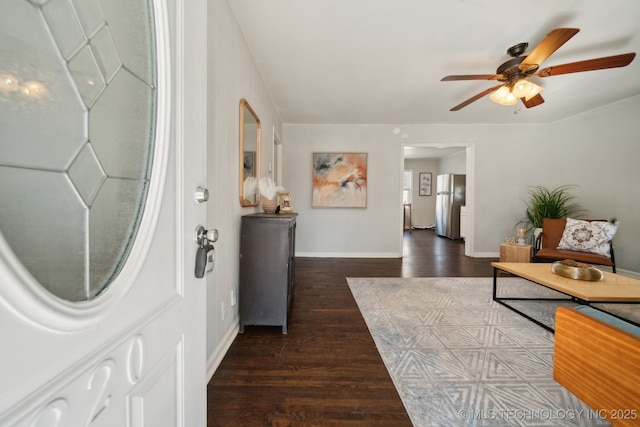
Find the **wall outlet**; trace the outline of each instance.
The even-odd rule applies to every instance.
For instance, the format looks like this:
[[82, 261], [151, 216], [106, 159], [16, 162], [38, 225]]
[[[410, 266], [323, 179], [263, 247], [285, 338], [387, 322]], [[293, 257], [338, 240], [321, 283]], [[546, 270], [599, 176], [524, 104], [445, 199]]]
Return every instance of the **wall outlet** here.
[[234, 290], [231, 290], [230, 299], [230, 304], [232, 307], [236, 306], [237, 303], [236, 294]]

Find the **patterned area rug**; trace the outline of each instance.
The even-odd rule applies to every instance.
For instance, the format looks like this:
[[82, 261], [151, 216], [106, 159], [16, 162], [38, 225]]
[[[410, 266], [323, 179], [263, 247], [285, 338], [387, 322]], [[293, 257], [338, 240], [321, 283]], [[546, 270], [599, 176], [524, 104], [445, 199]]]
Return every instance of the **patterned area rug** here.
[[[576, 397], [553, 380], [553, 334], [492, 300], [492, 278], [347, 278], [349, 286], [410, 417], [415, 426], [602, 426], [610, 425]], [[499, 278], [499, 296], [557, 296], [555, 292], [517, 278]], [[557, 302], [527, 303], [527, 313], [552, 325]]]

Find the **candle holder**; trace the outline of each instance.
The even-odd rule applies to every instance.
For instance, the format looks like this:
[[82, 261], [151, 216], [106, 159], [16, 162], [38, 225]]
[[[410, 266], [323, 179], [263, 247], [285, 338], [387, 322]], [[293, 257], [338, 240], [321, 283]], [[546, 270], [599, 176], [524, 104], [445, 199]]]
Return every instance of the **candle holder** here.
[[519, 228], [517, 231], [518, 240], [517, 244], [520, 245], [524, 245], [525, 243], [526, 231], [527, 230], [523, 228]]

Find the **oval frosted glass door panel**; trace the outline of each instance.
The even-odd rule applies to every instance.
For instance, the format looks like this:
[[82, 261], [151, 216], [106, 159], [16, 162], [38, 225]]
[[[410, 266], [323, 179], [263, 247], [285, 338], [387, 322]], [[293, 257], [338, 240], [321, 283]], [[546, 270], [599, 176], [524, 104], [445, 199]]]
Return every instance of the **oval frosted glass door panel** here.
[[93, 299], [107, 288], [124, 264], [142, 218], [151, 171], [155, 137], [156, 103], [156, 67], [152, 7], [148, 0], [33, 2], [25, 0], [3, 0], [0, 5], [0, 38], [16, 42], [3, 47], [3, 59], [0, 72], [0, 233], [24, 267], [50, 293], [65, 300], [77, 302]]

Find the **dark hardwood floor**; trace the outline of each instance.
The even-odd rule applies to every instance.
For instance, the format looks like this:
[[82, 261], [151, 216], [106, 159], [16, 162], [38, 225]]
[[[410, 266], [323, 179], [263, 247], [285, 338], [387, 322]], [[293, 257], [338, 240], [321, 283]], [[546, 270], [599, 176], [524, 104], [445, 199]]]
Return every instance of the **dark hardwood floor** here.
[[480, 259], [464, 257], [464, 243], [436, 236], [432, 230], [413, 230], [404, 234], [404, 257], [400, 259], [376, 259], [296, 258], [296, 277], [287, 335], [282, 335], [280, 327], [246, 326], [244, 334], [239, 334], [208, 385], [208, 427], [221, 426], [406, 426], [412, 425], [346, 282], [345, 277], [489, 277], [493, 274], [489, 263], [498, 259]]

